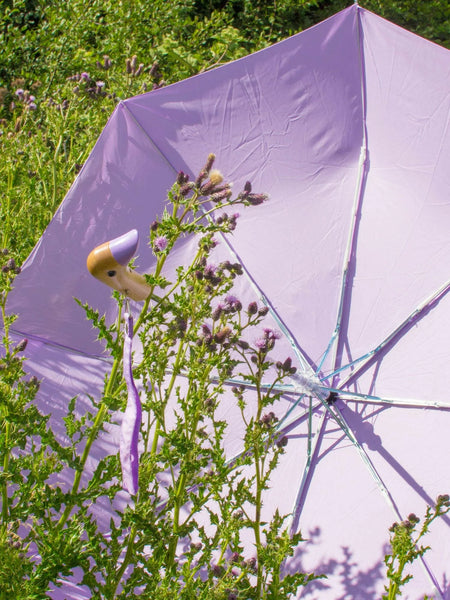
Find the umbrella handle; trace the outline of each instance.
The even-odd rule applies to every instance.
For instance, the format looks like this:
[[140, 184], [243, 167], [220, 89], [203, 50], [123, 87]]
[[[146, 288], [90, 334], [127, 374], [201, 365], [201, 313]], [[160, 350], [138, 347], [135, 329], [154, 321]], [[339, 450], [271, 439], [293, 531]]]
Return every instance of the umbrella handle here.
[[110, 287], [136, 301], [144, 301], [149, 295], [151, 290], [144, 277], [128, 267], [128, 263], [136, 252], [138, 241], [138, 234], [137, 230], [132, 230], [119, 237], [98, 246], [91, 251], [87, 258], [87, 268], [92, 275]]

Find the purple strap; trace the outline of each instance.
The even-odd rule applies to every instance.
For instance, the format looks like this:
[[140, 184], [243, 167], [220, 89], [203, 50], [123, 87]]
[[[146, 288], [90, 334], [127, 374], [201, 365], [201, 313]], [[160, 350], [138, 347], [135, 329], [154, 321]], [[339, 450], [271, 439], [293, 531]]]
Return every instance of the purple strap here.
[[125, 333], [123, 355], [123, 373], [128, 391], [128, 400], [121, 427], [120, 446], [120, 455], [122, 474], [123, 488], [132, 495], [136, 494], [138, 490], [138, 481], [139, 461], [138, 444], [142, 413], [141, 404], [138, 392], [133, 379], [132, 368], [132, 348], [133, 326], [133, 317], [125, 312]]

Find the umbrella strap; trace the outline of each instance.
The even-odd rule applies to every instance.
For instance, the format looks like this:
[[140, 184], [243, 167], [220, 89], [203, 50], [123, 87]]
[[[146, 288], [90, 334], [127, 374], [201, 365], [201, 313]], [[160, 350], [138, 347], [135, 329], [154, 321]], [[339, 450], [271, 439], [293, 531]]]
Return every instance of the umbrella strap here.
[[139, 442], [139, 435], [142, 417], [142, 410], [139, 395], [134, 381], [132, 369], [132, 350], [133, 328], [133, 317], [129, 312], [128, 301], [126, 304], [126, 311], [124, 316], [125, 324], [123, 354], [123, 374], [128, 392], [127, 406], [122, 421], [120, 437], [120, 459], [121, 463], [123, 488], [132, 495], [136, 495], [138, 490], [139, 458], [138, 444]]

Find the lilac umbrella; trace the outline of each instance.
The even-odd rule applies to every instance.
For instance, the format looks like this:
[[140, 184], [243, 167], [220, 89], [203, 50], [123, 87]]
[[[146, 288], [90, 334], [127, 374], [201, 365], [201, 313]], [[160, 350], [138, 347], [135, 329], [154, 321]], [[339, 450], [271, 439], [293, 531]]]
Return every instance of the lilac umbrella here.
[[[305, 588], [302, 598], [379, 598], [383, 587], [383, 558], [389, 524], [413, 511], [420, 515], [439, 493], [447, 492], [450, 476], [448, 432], [450, 425], [449, 375], [450, 305], [448, 264], [450, 256], [449, 150], [450, 58], [448, 51], [405, 31], [355, 5], [314, 27], [260, 52], [188, 80], [119, 103], [67, 197], [25, 265], [9, 304], [20, 316], [15, 324], [17, 335], [29, 337], [28, 368], [44, 380], [38, 401], [52, 413], [56, 431], [67, 400], [82, 389], [89, 393], [99, 387], [108, 364], [73, 295], [115, 318], [115, 308], [107, 289], [90, 276], [85, 267], [86, 256], [96, 246], [136, 227], [144, 239], [178, 170], [197, 173], [208, 152], [215, 152], [222, 172], [239, 187], [248, 179], [272, 199], [256, 211], [245, 212], [230, 243], [223, 243], [218, 251], [243, 263], [247, 285], [240, 293], [264, 301], [283, 336], [280, 356], [288, 347], [301, 373], [288, 384], [278, 410], [280, 432], [288, 435], [288, 450], [275, 475], [269, 508], [292, 514], [292, 530], [301, 529], [308, 542], [287, 567], [327, 573], [328, 579]], [[433, 592], [438, 599], [449, 598], [450, 535], [448, 519], [434, 524], [426, 563], [417, 563], [407, 594], [413, 600]], [[186, 261], [192, 249], [188, 241], [176, 248], [169, 266]], [[117, 447], [113, 432], [98, 442], [97, 458]], [[138, 264], [142, 272], [152, 268], [151, 253], [141, 249]], [[67, 598], [83, 598], [83, 590], [66, 588]], [[236, 440], [228, 439], [230, 456], [240, 451]]]

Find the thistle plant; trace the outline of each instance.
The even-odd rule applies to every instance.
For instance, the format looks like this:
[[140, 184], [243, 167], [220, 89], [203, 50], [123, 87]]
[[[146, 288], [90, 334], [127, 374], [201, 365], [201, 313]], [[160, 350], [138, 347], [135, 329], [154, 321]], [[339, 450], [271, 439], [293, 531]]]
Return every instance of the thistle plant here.
[[401, 589], [412, 579], [412, 575], [405, 572], [406, 567], [422, 557], [431, 547], [421, 545], [421, 540], [429, 530], [431, 523], [436, 519], [448, 513], [450, 509], [450, 496], [446, 494], [437, 497], [434, 507], [428, 506], [422, 525], [419, 529], [420, 520], [415, 514], [411, 513], [406, 520], [399, 523], [395, 522], [390, 529], [392, 535], [390, 540], [391, 552], [386, 555], [384, 560], [387, 570], [388, 585], [384, 587], [387, 594], [383, 594], [383, 600], [393, 600], [402, 595]]
[[[142, 356], [134, 367], [134, 379], [140, 382], [144, 418], [140, 427], [139, 486], [124, 504], [118, 452], [102, 458], [91, 473], [86, 467], [105, 424], [121, 420], [127, 393], [121, 367], [124, 339], [122, 317], [126, 300], [114, 291], [120, 317], [111, 325], [93, 307], [83, 306], [113, 360], [102, 394], [92, 398], [92, 408], [80, 416], [76, 396], [70, 403], [64, 420], [68, 442], [62, 446], [47, 428], [47, 417], [40, 415], [33, 401], [40, 382], [28, 378], [18, 357], [23, 345], [10, 346], [5, 300], [2, 305], [6, 352], [2, 374], [2, 483], [2, 552], [5, 557], [14, 552], [26, 558], [16, 577], [0, 572], [18, 598], [39, 598], [77, 568], [82, 570], [81, 582], [97, 598], [256, 598], [287, 598], [316, 576], [304, 573], [282, 576], [282, 565], [302, 540], [301, 534], [289, 535], [283, 514], [263, 514], [264, 499], [273, 471], [285, 450], [287, 439], [277, 434], [275, 410], [280, 396], [277, 385], [296, 370], [290, 357], [276, 362], [270, 357], [280, 334], [264, 324], [269, 308], [254, 301], [244, 305], [234, 288], [244, 269], [238, 262], [213, 260], [219, 237], [231, 234], [239, 223], [238, 206], [250, 209], [268, 200], [264, 194], [254, 193], [249, 181], [235, 197], [219, 171], [213, 168], [214, 158], [211, 154], [195, 180], [180, 172], [160, 217], [149, 225], [149, 245], [156, 259], [153, 271], [145, 276], [150, 291], [134, 324], [134, 334], [141, 339]], [[165, 263], [181, 238], [194, 237], [197, 246], [191, 261], [170, 272]], [[239, 431], [242, 450], [238, 456], [228, 456], [225, 450], [229, 426], [224, 417], [224, 404], [240, 418]], [[112, 514], [109, 531], [103, 531], [92, 514], [107, 498]], [[70, 490], [51, 478], [53, 474], [64, 469], [73, 473]], [[7, 269], [8, 285], [9, 290], [14, 272]]]

